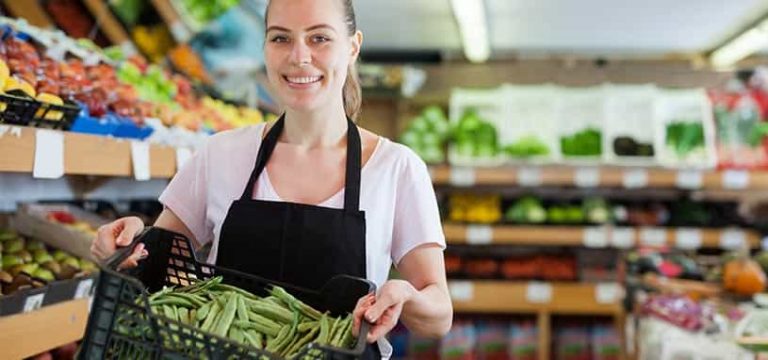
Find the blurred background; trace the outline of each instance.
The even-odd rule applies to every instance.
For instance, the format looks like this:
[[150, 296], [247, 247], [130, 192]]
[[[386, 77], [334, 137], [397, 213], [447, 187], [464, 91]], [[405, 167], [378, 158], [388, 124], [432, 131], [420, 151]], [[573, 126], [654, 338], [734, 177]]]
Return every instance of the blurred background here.
[[[364, 43], [358, 68], [364, 97], [360, 125], [411, 148], [429, 165], [447, 237], [446, 265], [455, 312], [454, 328], [443, 339], [422, 339], [399, 326], [389, 336], [398, 359], [757, 359], [768, 346], [768, 297], [766, 289], [768, 210], [768, 7], [766, 0], [651, 0], [640, 2], [597, 0], [358, 0], [353, 2]], [[0, 154], [0, 224], [8, 236], [72, 254], [79, 274], [91, 272], [87, 250], [96, 227], [118, 216], [139, 215], [150, 225], [162, 208], [155, 200], [174, 173], [208, 135], [273, 119], [281, 112], [263, 71], [264, 0], [0, 0]], [[0, 350], [17, 346], [7, 329], [22, 335], [52, 332], [18, 316], [37, 316], [43, 323], [63, 313], [53, 306], [25, 310], [8, 304], [51, 289], [65, 277], [36, 272], [35, 259], [24, 257], [25, 245], [2, 247], [4, 277], [0, 277]], [[66, 332], [21, 348], [7, 357], [67, 358], [82, 336], [85, 322], [74, 322]], [[88, 313], [72, 296], [63, 296], [59, 305], [75, 303], [73, 312]], [[31, 266], [11, 273], [11, 266]]]

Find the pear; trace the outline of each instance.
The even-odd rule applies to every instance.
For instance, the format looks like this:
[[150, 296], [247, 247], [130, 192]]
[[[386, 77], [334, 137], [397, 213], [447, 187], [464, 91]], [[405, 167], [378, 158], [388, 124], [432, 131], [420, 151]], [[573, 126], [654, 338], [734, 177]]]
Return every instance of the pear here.
[[70, 255], [63, 251], [58, 249], [54, 251], [53, 256], [54, 260], [61, 263], [66, 258], [70, 256]]
[[14, 266], [20, 265], [23, 264], [23, 260], [18, 255], [12, 254], [8, 254], [10, 255], [4, 255], [2, 258], [2, 270], [6, 270]]
[[69, 265], [79, 271], [80, 269], [80, 263], [77, 259], [77, 258], [70, 256], [66, 257], [62, 262], [61, 261], [62, 265]]
[[34, 254], [34, 261], [39, 264], [42, 264], [53, 260], [53, 257], [44, 249], [39, 249], [34, 251], [33, 256]]
[[44, 243], [38, 240], [29, 240], [31, 241], [27, 241], [26, 248], [28, 251], [32, 251], [33, 252], [39, 250], [45, 250], [45, 246]]
[[98, 270], [98, 268], [96, 264], [90, 261], [84, 259], [80, 259], [80, 268], [82, 271], [90, 273]]
[[35, 272], [31, 275], [34, 277], [43, 280], [47, 282], [50, 282], [55, 280], [55, 278], [54, 274], [50, 270], [43, 268], [39, 268], [35, 270]]
[[12, 240], [18, 237], [18, 236], [15, 232], [8, 230], [0, 230], [0, 242], [4, 242], [7, 241]]
[[19, 290], [33, 286], [32, 285], [32, 280], [30, 276], [26, 274], [21, 274], [14, 276], [13, 280], [4, 290], [6, 294], [10, 294]]
[[62, 264], [61, 267], [61, 272], [59, 273], [57, 278], [61, 280], [64, 280], [73, 278], [79, 271], [79, 269], [75, 268], [72, 266], [68, 264]]
[[33, 259], [32, 253], [24, 249], [14, 253], [19, 256], [25, 264], [27, 263], [31, 263]]
[[8, 283], [12, 282], [13, 278], [13, 276], [9, 273], [4, 271], [0, 271], [0, 283]]
[[54, 260], [52, 260], [42, 263], [42, 267], [49, 270], [55, 274], [57, 275], [61, 273], [62, 269], [60, 264]]
[[20, 274], [21, 273], [31, 274], [35, 272], [39, 266], [40, 265], [33, 263], [29, 263], [31, 264], [26, 264], [18, 265], [11, 267], [10, 272], [14, 277]]
[[24, 249], [25, 245], [25, 241], [21, 238], [16, 238], [11, 240], [10, 240], [5, 243], [5, 249], [4, 251], [8, 253], [15, 253]]

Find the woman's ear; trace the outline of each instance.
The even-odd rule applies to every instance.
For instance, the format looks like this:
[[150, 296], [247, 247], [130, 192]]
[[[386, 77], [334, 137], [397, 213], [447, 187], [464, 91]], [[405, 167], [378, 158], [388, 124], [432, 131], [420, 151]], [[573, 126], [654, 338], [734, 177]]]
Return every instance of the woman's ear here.
[[361, 48], [363, 39], [363, 35], [361, 31], [357, 30], [354, 35], [350, 37], [351, 45], [351, 51], [350, 55], [352, 61], [355, 61], [359, 55]]

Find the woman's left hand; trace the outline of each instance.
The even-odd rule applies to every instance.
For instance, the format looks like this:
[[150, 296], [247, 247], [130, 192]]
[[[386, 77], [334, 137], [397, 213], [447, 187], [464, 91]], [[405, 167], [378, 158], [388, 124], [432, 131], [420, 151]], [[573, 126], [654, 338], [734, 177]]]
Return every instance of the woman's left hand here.
[[366, 296], [359, 301], [353, 313], [354, 317], [354, 324], [355, 334], [359, 330], [359, 326], [364, 318], [373, 325], [367, 336], [367, 341], [371, 343], [375, 342], [391, 331], [397, 323], [404, 306], [414, 295], [418, 291], [408, 281], [402, 280], [389, 280], [380, 288], [375, 298], [371, 296]]

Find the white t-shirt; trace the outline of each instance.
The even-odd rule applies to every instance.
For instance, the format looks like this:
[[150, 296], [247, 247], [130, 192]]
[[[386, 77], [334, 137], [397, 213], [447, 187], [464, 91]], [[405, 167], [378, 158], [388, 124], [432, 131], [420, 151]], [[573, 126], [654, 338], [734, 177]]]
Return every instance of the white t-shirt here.
[[[427, 167], [421, 159], [407, 147], [381, 137], [374, 151], [361, 170], [360, 209], [366, 212], [366, 249], [367, 277], [379, 287], [386, 281], [392, 263], [396, 264], [411, 250], [423, 244], [436, 244], [445, 249], [445, 240], [441, 225], [436, 198]], [[241, 196], [254, 165], [264, 130], [264, 123], [217, 134], [211, 137], [178, 172], [160, 197], [160, 201], [178, 216], [202, 245], [213, 241], [208, 261], [213, 264], [216, 258], [222, 225], [232, 202]], [[272, 187], [265, 168], [255, 185], [254, 198], [259, 200], [282, 201]], [[342, 190], [318, 206], [343, 209], [344, 191]]]

